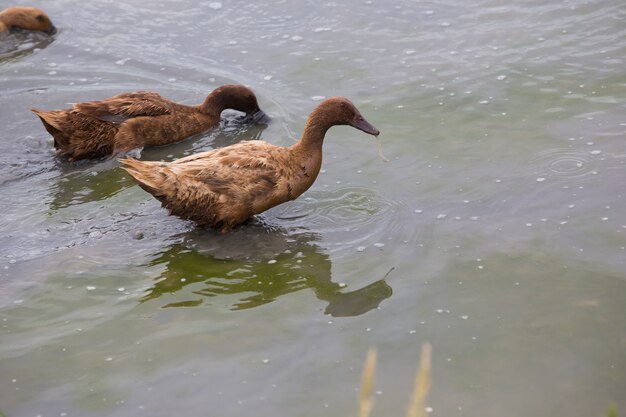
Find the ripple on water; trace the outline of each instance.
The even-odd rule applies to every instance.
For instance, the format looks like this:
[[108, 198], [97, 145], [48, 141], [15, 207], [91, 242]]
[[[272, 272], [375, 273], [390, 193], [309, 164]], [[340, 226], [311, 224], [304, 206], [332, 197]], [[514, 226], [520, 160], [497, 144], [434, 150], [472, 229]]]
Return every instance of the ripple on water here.
[[314, 231], [324, 236], [325, 240], [333, 242], [333, 247], [328, 249], [332, 252], [354, 252], [360, 247], [372, 245], [390, 237], [398, 238], [403, 227], [401, 218], [397, 215], [398, 211], [396, 202], [385, 200], [382, 196], [366, 188], [350, 187], [329, 191], [313, 191], [293, 202], [278, 207], [265, 214], [266, 219], [286, 228], [302, 228]]
[[551, 176], [561, 179], [574, 179], [581, 178], [592, 175], [596, 172], [594, 166], [593, 156], [587, 150], [565, 149], [561, 148], [559, 149], [553, 149], [545, 150], [537, 154], [530, 162], [530, 166], [545, 172], [546, 167], [549, 171]]

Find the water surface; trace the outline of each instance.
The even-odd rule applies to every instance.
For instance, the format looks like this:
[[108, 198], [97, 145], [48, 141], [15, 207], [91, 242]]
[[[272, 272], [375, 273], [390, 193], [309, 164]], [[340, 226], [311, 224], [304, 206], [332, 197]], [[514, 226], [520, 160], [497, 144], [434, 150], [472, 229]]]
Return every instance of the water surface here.
[[[183, 415], [255, 416], [260, 415], [328, 416], [355, 415], [360, 371], [369, 346], [380, 349], [374, 415], [403, 415], [423, 341], [433, 344], [432, 416], [603, 416], [611, 403], [626, 411], [626, 108], [626, 8], [622, 1], [514, 2], [344, 1], [193, 2], [113, 1], [89, 2], [57, 0], [33, 4], [46, 10], [60, 30], [52, 41], [21, 33], [0, 49], [0, 211], [0, 411], [8, 416], [160, 416]], [[257, 93], [261, 107], [274, 118], [269, 126], [242, 125], [229, 113], [222, 126], [173, 146], [143, 151], [142, 158], [168, 160], [253, 138], [288, 146], [298, 139], [308, 115], [322, 97], [345, 95], [382, 131], [380, 139], [390, 163], [382, 162], [371, 137], [348, 127], [334, 127], [327, 135], [323, 170], [314, 186], [296, 201], [273, 209], [225, 237], [170, 216], [111, 160], [71, 165], [55, 157], [49, 137], [29, 108], [52, 109], [142, 88], [184, 103], [197, 104], [214, 88], [225, 83], [246, 83]]]

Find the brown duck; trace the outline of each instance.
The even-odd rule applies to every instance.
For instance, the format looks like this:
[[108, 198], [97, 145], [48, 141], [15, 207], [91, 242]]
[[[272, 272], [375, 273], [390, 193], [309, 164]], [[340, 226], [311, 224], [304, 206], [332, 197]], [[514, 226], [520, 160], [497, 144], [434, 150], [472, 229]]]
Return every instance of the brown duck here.
[[171, 162], [147, 162], [130, 159], [121, 160], [125, 169], [142, 187], [156, 198], [173, 214], [200, 224], [220, 229], [224, 233], [254, 215], [280, 204], [297, 198], [311, 186], [319, 173], [322, 161], [322, 145], [327, 130], [336, 125], [350, 125], [376, 137], [380, 132], [366, 120], [348, 99], [341, 97], [332, 97], [323, 102], [310, 114], [301, 139], [291, 147], [279, 147], [260, 140], [251, 140], [226, 147], [185, 157]]
[[164, 98], [153, 92], [134, 92], [121, 94], [101, 101], [74, 104], [70, 109], [46, 111], [31, 109], [42, 121], [47, 131], [53, 136], [55, 147], [60, 155], [66, 157], [71, 161], [82, 159], [91, 159], [126, 152], [139, 147], [171, 144], [207, 130], [219, 124], [221, 112], [226, 109], [233, 109], [253, 115], [255, 119], [266, 116], [260, 110], [254, 93], [247, 87], [240, 85], [224, 85], [211, 92], [200, 106], [190, 106], [179, 104]]
[[50, 35], [55, 33], [56, 29], [46, 13], [39, 9], [34, 7], [10, 7], [0, 11], [0, 33], [16, 28], [20, 29], [40, 31]]

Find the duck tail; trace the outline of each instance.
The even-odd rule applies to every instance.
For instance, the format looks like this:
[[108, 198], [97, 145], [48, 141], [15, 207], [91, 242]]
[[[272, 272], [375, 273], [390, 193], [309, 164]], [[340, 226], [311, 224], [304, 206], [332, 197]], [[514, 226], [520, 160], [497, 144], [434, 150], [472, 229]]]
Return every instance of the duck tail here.
[[139, 186], [160, 200], [167, 197], [173, 174], [169, 168], [167, 168], [166, 163], [161, 162], [141, 161], [131, 158], [127, 158], [119, 160], [123, 165], [122, 169], [129, 173], [133, 179], [137, 182]]
[[30, 110], [35, 113], [40, 119], [48, 133], [53, 136], [55, 148], [67, 151], [70, 145], [70, 137], [63, 132], [58, 115], [63, 111], [44, 111], [33, 108]]

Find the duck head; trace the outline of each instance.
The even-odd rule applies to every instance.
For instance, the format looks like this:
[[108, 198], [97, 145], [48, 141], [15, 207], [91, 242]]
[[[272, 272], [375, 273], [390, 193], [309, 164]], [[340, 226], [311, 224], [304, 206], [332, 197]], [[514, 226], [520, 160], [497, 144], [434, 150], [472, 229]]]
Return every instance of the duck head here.
[[56, 33], [56, 28], [52, 23], [50, 19], [46, 13], [39, 9], [34, 7], [11, 7], [0, 12], [0, 19], [7, 27], [29, 30], [41, 31], [49, 35]]
[[255, 122], [267, 123], [269, 118], [259, 107], [255, 94], [248, 88], [242, 85], [223, 85], [210, 93], [203, 105], [205, 111], [221, 113], [224, 109], [232, 109], [246, 113]]
[[361, 114], [351, 101], [344, 97], [330, 97], [318, 105], [311, 115], [309, 119], [310, 124], [325, 132], [329, 128], [335, 125], [349, 125], [371, 135], [377, 136], [380, 134], [379, 130], [367, 121]]

